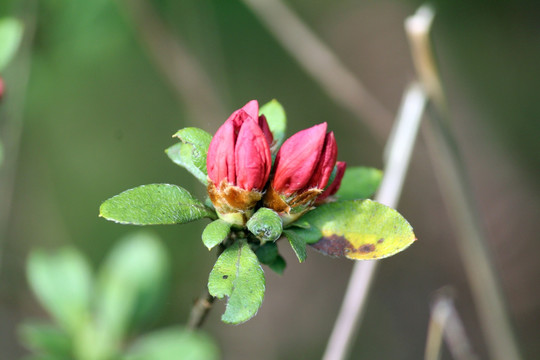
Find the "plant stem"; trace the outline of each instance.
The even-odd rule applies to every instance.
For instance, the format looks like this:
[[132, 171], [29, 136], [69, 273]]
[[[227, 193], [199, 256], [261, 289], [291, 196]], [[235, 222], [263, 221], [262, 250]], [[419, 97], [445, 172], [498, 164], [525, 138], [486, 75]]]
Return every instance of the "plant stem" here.
[[178, 38], [173, 36], [160, 19], [149, 2], [142, 0], [124, 0], [120, 2], [129, 17], [138, 33], [140, 42], [146, 49], [149, 56], [163, 74], [177, 94], [180, 102], [186, 104], [192, 119], [221, 119], [226, 113], [224, 106], [211, 79], [200, 65], [199, 61], [195, 58]]
[[[375, 199], [384, 204], [391, 207], [396, 207], [399, 199], [407, 171], [412, 151], [426, 102], [426, 97], [418, 84], [412, 84], [405, 93], [392, 135], [387, 145], [388, 155], [382, 182]], [[357, 261], [354, 266], [344, 298], [343, 302], [323, 357], [326, 360], [341, 360], [347, 357], [361, 321], [367, 298], [379, 261]]]
[[[209, 292], [207, 287], [205, 287], [205, 292], [197, 300], [194, 304], [191, 310], [188, 321], [188, 329], [195, 330], [201, 327], [206, 319], [213, 305], [215, 298]], [[228, 243], [230, 239], [230, 235], [223, 243], [218, 246], [216, 254], [216, 258], [220, 258], [219, 257], [227, 247], [226, 243]]]
[[204, 294], [200, 297], [196, 301], [191, 310], [188, 322], [188, 329], [195, 330], [200, 328], [206, 319], [210, 311], [215, 300], [215, 298], [206, 290]]
[[472, 348], [466, 334], [461, 320], [458, 313], [455, 308], [451, 296], [443, 288], [437, 296], [432, 306], [425, 352], [425, 360], [439, 360], [442, 346], [443, 336], [455, 360], [476, 360], [477, 358], [472, 351]]
[[327, 45], [323, 43], [309, 27], [305, 25], [299, 17], [280, 0], [243, 0], [244, 4], [251, 9], [277, 40], [301, 66], [321, 87], [331, 99], [344, 108], [363, 120], [376, 137], [381, 141], [385, 139], [391, 126], [393, 116], [365, 87], [362, 83], [339, 59]]
[[491, 358], [503, 360], [517, 360], [521, 358], [505, 307], [503, 297], [486, 244], [486, 238], [467, 178], [465, 166], [458, 145], [450, 128], [446, 100], [430, 42], [429, 32], [434, 13], [429, 7], [424, 6], [406, 21], [406, 27], [417, 72], [424, 88], [433, 104], [430, 108], [430, 121], [427, 125], [424, 133], [444, 201], [458, 234], [457, 243], [471, 289]]
[[24, 118], [24, 106], [31, 69], [31, 58], [32, 46], [34, 41], [38, 4], [36, 0], [28, 0], [22, 5], [23, 11], [24, 32], [22, 42], [10, 70], [5, 76], [6, 84], [12, 87], [6, 91], [5, 104], [0, 104], [0, 130], [3, 140], [5, 158], [0, 171], [0, 270], [1, 268], [1, 257], [4, 244], [2, 242], [8, 237], [15, 183], [17, 175], [18, 161]]

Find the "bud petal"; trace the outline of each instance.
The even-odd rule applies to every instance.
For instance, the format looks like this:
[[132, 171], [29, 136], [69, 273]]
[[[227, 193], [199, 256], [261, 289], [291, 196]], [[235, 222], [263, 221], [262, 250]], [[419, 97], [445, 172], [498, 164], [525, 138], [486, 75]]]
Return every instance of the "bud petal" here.
[[313, 188], [324, 189], [327, 185], [329, 179], [336, 163], [337, 157], [337, 146], [333, 132], [329, 132], [331, 133], [326, 134], [324, 146], [321, 155], [318, 165], [314, 174], [312, 177], [308, 186], [309, 188]]
[[279, 193], [290, 195], [306, 187], [317, 167], [325, 141], [327, 125], [326, 122], [301, 131], [297, 133], [285, 141], [281, 147], [276, 157], [275, 164], [275, 176], [273, 182], [274, 189]]
[[339, 189], [342, 180], [345, 173], [346, 167], [346, 162], [341, 162], [341, 161], [336, 163], [337, 168], [337, 172], [333, 181], [324, 191], [317, 199], [317, 203], [321, 202], [330, 196], [334, 195]]
[[218, 130], [212, 139], [209, 148], [207, 156], [207, 168], [208, 176], [213, 183], [217, 185], [224, 181], [231, 183], [234, 183], [236, 178], [235, 167], [235, 134], [236, 130], [235, 121], [231, 116]]
[[257, 100], [251, 100], [245, 105], [241, 108], [248, 116], [255, 120], [257, 120], [259, 116], [258, 111], [259, 113], [259, 106]]
[[266, 118], [264, 115], [260, 115], [258, 119], [259, 126], [263, 132], [269, 146], [273, 146], [273, 135], [269, 128]]
[[246, 121], [242, 126], [238, 135], [235, 151], [236, 175], [236, 185], [246, 190], [250, 191], [254, 189], [259, 190], [263, 189], [268, 179], [271, 168], [271, 156], [269, 148], [262, 130], [255, 122], [250, 121]]

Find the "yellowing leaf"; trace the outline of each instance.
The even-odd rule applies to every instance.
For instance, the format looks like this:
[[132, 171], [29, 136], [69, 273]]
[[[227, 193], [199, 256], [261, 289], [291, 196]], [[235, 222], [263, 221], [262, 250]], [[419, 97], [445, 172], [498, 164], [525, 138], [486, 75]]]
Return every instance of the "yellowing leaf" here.
[[[352, 201], [344, 201], [326, 204], [306, 214], [300, 221], [308, 223], [321, 232], [322, 236], [318, 242], [311, 244], [314, 248], [327, 255], [338, 257], [344, 257], [355, 260], [370, 260], [384, 258], [396, 254], [411, 245], [416, 239], [411, 226], [397, 211], [379, 203], [369, 200], [356, 200]], [[294, 227], [288, 231], [295, 231]]]

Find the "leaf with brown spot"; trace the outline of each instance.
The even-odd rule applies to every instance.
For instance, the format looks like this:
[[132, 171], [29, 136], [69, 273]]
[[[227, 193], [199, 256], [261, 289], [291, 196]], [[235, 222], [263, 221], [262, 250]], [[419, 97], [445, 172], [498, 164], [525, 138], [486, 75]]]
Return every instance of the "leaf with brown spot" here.
[[[416, 239], [410, 224], [395, 210], [379, 203], [369, 200], [356, 200], [352, 201], [341, 201], [323, 205], [303, 216], [299, 221], [303, 223], [307, 223], [321, 232], [321, 239], [311, 245], [323, 254], [336, 257], [344, 257], [355, 260], [368, 260], [384, 258], [395, 254], [405, 249], [413, 243]], [[288, 231], [302, 231], [293, 227]]]

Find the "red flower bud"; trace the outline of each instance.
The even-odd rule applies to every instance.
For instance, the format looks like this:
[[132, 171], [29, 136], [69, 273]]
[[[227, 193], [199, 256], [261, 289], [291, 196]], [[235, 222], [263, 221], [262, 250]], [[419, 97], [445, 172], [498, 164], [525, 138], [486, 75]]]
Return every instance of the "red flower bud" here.
[[[272, 140], [266, 121], [263, 116], [258, 117], [258, 104], [256, 100], [252, 100], [242, 108], [234, 112], [215, 134], [210, 144], [207, 157], [207, 169], [209, 178], [217, 186], [223, 181], [249, 191], [254, 189], [262, 190], [268, 179], [271, 167], [271, 157], [269, 147]], [[270, 135], [265, 134], [266, 130]]]
[[285, 224], [293, 221], [311, 208], [317, 198], [327, 185], [335, 165], [337, 157], [337, 146], [333, 132], [326, 133], [327, 127], [326, 122], [301, 131], [297, 133], [284, 142], [276, 157], [274, 177], [264, 199], [265, 206], [273, 209], [282, 215]]
[[338, 161], [336, 164], [337, 170], [336, 174], [333, 181], [316, 200], [318, 204], [319, 203], [323, 202], [329, 197], [335, 194], [339, 190], [346, 168], [346, 163]]
[[285, 141], [281, 147], [276, 157], [275, 164], [275, 173], [272, 185], [277, 192], [286, 195], [290, 195], [305, 188], [310, 183], [313, 176], [317, 169], [323, 148], [325, 143], [327, 124], [323, 123], [301, 131], [297, 133]]
[[[264, 116], [258, 117], [258, 101], [252, 100], [242, 108], [234, 112], [218, 130], [211, 141], [207, 156], [207, 169], [209, 180], [208, 191], [211, 199], [219, 214], [232, 223], [243, 225], [249, 216], [249, 212], [262, 197], [262, 193], [270, 173], [272, 161], [270, 151], [270, 145], [273, 140]], [[245, 215], [235, 216], [240, 213]]]

